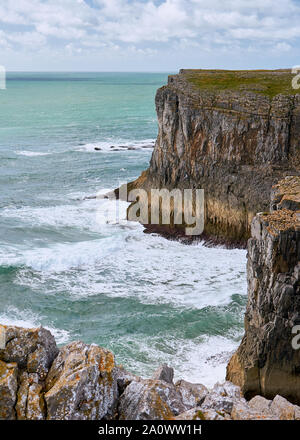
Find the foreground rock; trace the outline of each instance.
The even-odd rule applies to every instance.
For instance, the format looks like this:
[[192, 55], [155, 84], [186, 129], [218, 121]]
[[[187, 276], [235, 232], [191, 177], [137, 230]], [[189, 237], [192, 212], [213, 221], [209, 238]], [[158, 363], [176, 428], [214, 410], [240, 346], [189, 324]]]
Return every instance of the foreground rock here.
[[245, 419], [300, 420], [300, 408], [277, 394], [272, 401], [256, 395], [249, 403], [245, 400], [239, 387], [230, 382], [218, 383], [209, 391], [204, 385], [190, 383], [184, 380], [173, 382], [174, 370], [165, 364], [158, 368], [151, 379], [144, 379], [126, 371], [121, 367], [116, 366], [113, 354], [109, 351], [93, 344], [88, 345], [78, 341], [69, 344], [59, 350], [51, 333], [43, 328], [29, 329], [1, 326], [5, 331], [5, 348], [0, 351], [0, 420], [109, 420], [113, 419], [130, 420], [241, 420]]
[[245, 318], [245, 335], [239, 348], [230, 361], [227, 370], [227, 379], [240, 386], [243, 392], [248, 398], [260, 393], [268, 399], [273, 399], [277, 394], [281, 395], [294, 402], [300, 403], [300, 350], [292, 346], [292, 341], [295, 336], [293, 328], [300, 324], [300, 208], [299, 202], [300, 192], [300, 177], [288, 177], [273, 187], [273, 193], [271, 203], [271, 213], [261, 213], [256, 216], [252, 224], [252, 237], [248, 243], [248, 300]]
[[113, 417], [117, 405], [117, 401], [119, 396], [117, 382], [114, 370], [115, 365], [112, 353], [95, 345], [89, 346], [80, 342], [74, 342], [62, 348], [52, 365], [46, 381], [45, 398], [47, 409], [47, 418], [51, 420], [100, 420], [104, 418], [108, 419]]

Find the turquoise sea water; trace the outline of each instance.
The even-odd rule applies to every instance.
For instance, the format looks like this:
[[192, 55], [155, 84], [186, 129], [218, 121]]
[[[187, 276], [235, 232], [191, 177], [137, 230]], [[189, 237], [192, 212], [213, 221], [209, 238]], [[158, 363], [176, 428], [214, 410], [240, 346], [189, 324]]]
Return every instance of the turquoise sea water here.
[[[175, 367], [176, 376], [210, 385], [223, 377], [229, 352], [237, 346], [242, 334], [246, 291], [245, 270], [245, 250], [209, 249], [200, 244], [188, 246], [153, 235], [145, 235], [141, 225], [124, 221], [117, 223], [114, 214], [115, 202], [88, 197], [116, 187], [120, 183], [135, 179], [148, 165], [157, 131], [154, 97], [157, 88], [166, 83], [167, 74], [73, 73], [9, 73], [6, 90], [0, 91], [0, 323], [27, 326], [43, 325], [52, 331], [61, 345], [78, 338], [88, 343], [96, 343], [113, 350], [119, 363], [136, 373], [147, 376], [163, 361]], [[126, 203], [120, 203], [121, 217], [125, 215]]]

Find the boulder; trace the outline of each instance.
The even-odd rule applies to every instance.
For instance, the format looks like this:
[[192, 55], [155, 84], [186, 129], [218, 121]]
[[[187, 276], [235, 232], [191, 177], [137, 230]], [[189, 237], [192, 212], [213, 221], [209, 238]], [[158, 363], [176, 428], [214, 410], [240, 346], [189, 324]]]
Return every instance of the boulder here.
[[124, 392], [127, 386], [133, 381], [139, 381], [140, 379], [139, 377], [125, 370], [122, 366], [119, 366], [114, 368], [114, 377], [116, 378], [120, 396], [123, 392]]
[[205, 386], [201, 384], [195, 384], [188, 382], [184, 380], [178, 380], [175, 385], [177, 390], [180, 394], [184, 405], [187, 408], [193, 408], [202, 404], [205, 398], [209, 392]]
[[113, 418], [118, 398], [118, 392], [117, 379], [114, 373], [115, 364], [113, 354], [109, 351], [94, 345], [87, 345], [81, 342], [74, 342], [69, 344], [61, 349], [50, 370], [46, 382], [46, 390], [45, 399], [47, 406], [47, 418], [51, 420], [100, 420], [104, 418], [109, 419]]
[[177, 390], [175, 386], [164, 381], [153, 380], [151, 379], [145, 380], [141, 379], [140, 381], [132, 381], [120, 398], [118, 411], [120, 420], [160, 420], [169, 419], [183, 412], [187, 409], [183, 404], [181, 395]]
[[17, 363], [19, 369], [26, 369], [31, 373], [37, 373], [42, 380], [46, 377], [50, 366], [58, 353], [58, 349], [54, 338], [50, 332], [42, 327], [38, 328], [28, 329], [10, 326], [4, 326], [6, 341], [5, 348], [0, 350], [0, 360], [8, 363], [13, 362]]
[[291, 403], [281, 396], [277, 395], [273, 400], [270, 405], [270, 408], [273, 413], [281, 420], [291, 420], [295, 419], [295, 410], [297, 407], [297, 414], [299, 414], [299, 412], [300, 408], [295, 405], [291, 404]]
[[211, 392], [206, 396], [202, 405], [201, 405], [203, 409], [213, 409], [213, 410], [228, 414], [230, 415], [232, 411], [234, 404], [239, 403], [246, 404], [246, 400], [242, 396], [240, 388], [228, 381], [224, 383], [217, 383], [213, 388]]
[[270, 406], [272, 402], [273, 401], [264, 398], [264, 397], [258, 395], [254, 397], [248, 402], [248, 403], [251, 410], [254, 410], [259, 413], [264, 414], [269, 414], [271, 411]]
[[162, 380], [168, 383], [173, 384], [174, 373], [174, 369], [170, 367], [166, 364], [162, 364], [154, 373], [152, 377], [153, 380]]

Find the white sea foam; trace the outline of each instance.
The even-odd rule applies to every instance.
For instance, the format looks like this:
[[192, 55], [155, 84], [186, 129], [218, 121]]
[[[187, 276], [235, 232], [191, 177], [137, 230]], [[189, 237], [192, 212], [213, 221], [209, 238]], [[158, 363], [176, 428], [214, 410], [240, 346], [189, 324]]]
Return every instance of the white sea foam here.
[[173, 336], [168, 335], [162, 340], [157, 336], [139, 338], [131, 339], [130, 336], [125, 337], [121, 342], [124, 347], [129, 346], [131, 350], [139, 354], [135, 358], [129, 355], [126, 359], [128, 369], [146, 378], [151, 376], [153, 373], [161, 364], [166, 363], [174, 368], [175, 380], [183, 379], [193, 383], [200, 383], [204, 384], [209, 388], [219, 381], [221, 382], [225, 380], [227, 363], [239, 344], [238, 340], [243, 334], [238, 334], [234, 340], [221, 336], [208, 336], [191, 339], [183, 339], [178, 335]]
[[[73, 242], [48, 243], [42, 247], [28, 247], [24, 244], [17, 247], [3, 247], [0, 256], [0, 265], [12, 265], [20, 267], [14, 282], [44, 295], [69, 295], [72, 301], [83, 300], [90, 296], [92, 301], [101, 301], [105, 304], [107, 298], [128, 298], [145, 305], [163, 305], [179, 310], [201, 310], [207, 307], [226, 307], [231, 303], [233, 294], [246, 295], [245, 269], [246, 251], [217, 248], [208, 248], [200, 244], [188, 246], [153, 235], [144, 235], [142, 225], [125, 221], [127, 202], [120, 202], [121, 225], [115, 221], [115, 202], [107, 199], [77, 200], [83, 197], [79, 192], [68, 195], [72, 203], [44, 208], [25, 207], [20, 209], [8, 208], [2, 212], [6, 218], [16, 218], [33, 226], [40, 225], [55, 228], [67, 227], [90, 233], [90, 239]], [[122, 346], [129, 344], [134, 354], [126, 359], [127, 367], [147, 376], [162, 362], [167, 362], [175, 368], [176, 377], [212, 386], [217, 380], [224, 380], [228, 355], [238, 344], [239, 335], [204, 336], [184, 340], [180, 335], [170, 335], [166, 329], [164, 335], [150, 337], [138, 332], [134, 334], [135, 340], [130, 340], [130, 335], [123, 335]], [[63, 329], [58, 329], [45, 318], [31, 314], [26, 309], [23, 314], [12, 309], [0, 314], [0, 322], [28, 327], [46, 324], [61, 344], [74, 339], [74, 335]], [[160, 337], [169, 338], [167, 342], [161, 342]], [[149, 363], [143, 363], [145, 358], [149, 359]], [[168, 345], [161, 350], [161, 344]]]
[[[126, 217], [127, 202], [98, 198], [84, 199], [84, 195], [76, 193], [71, 196], [77, 203], [73, 204], [59, 205], [44, 207], [22, 207], [24, 208], [8, 207], [2, 210], [2, 216], [8, 218], [14, 218], [33, 226], [50, 226], [56, 228], [66, 227], [79, 229], [82, 231], [99, 232], [103, 232], [103, 226], [111, 224], [115, 224], [120, 220], [124, 220]], [[106, 189], [98, 192], [97, 195], [104, 194], [110, 190]], [[91, 197], [95, 196], [91, 193]]]
[[23, 150], [25, 151], [15, 151], [16, 154], [19, 155], [30, 157], [45, 156], [52, 154], [49, 152], [43, 152], [29, 151]]
[[70, 336], [69, 332], [63, 329], [57, 328], [50, 324], [50, 325], [45, 324], [45, 318], [36, 315], [30, 310], [20, 310], [15, 307], [10, 307], [5, 311], [0, 314], [0, 324], [4, 325], [8, 325], [21, 327], [26, 328], [35, 328], [41, 326], [41, 325], [52, 333], [56, 340], [57, 344], [64, 344], [70, 341]]
[[[56, 292], [67, 290], [73, 297], [103, 295], [113, 297], [136, 298], [144, 304], [171, 304], [178, 307], [188, 307], [201, 309], [208, 306], [221, 306], [229, 303], [233, 293], [246, 294], [245, 278], [245, 251], [229, 251], [225, 249], [209, 249], [201, 245], [187, 247], [175, 242], [169, 242], [160, 237], [144, 236], [142, 228], [134, 229], [116, 226], [115, 235], [108, 234], [102, 238], [74, 243], [61, 243], [46, 247], [25, 250], [14, 255], [3, 253], [0, 257], [0, 265], [15, 265], [29, 268], [34, 271], [40, 272], [54, 283]], [[45, 288], [43, 278], [33, 278], [32, 273], [25, 270], [20, 275], [19, 283], [27, 285], [37, 291]], [[69, 272], [67, 277], [65, 271]]]
[[[76, 146], [75, 149], [76, 151], [87, 152], [91, 152], [95, 153], [95, 151], [100, 152], [114, 152], [114, 150], [124, 151], [128, 151], [128, 149], [136, 150], [140, 150], [153, 149], [155, 140], [151, 139], [146, 139], [139, 141], [124, 141], [120, 140], [116, 141], [105, 141], [94, 143], [89, 143], [82, 145]], [[98, 151], [94, 149], [99, 149]]]

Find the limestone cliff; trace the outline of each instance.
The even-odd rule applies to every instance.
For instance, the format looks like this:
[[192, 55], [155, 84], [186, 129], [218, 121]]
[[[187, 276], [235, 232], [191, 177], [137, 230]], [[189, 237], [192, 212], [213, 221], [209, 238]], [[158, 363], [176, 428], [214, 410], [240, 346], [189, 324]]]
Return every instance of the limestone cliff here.
[[168, 84], [157, 91], [155, 103], [157, 112], [159, 131], [149, 169], [132, 185], [144, 188], [203, 188], [205, 192], [205, 234], [232, 241], [245, 243], [250, 234], [250, 227], [252, 219], [256, 213], [267, 209], [272, 185], [284, 176], [300, 174], [300, 96], [290, 87], [292, 76], [288, 71], [203, 71], [181, 71], [179, 75], [170, 76]]
[[245, 335], [239, 348], [232, 358], [227, 368], [227, 379], [240, 386], [244, 394], [248, 397], [258, 394], [272, 399], [276, 394], [280, 394], [292, 401], [300, 403], [300, 351], [293, 348], [291, 339], [295, 336], [292, 332], [293, 327], [300, 324], [300, 177], [287, 177], [272, 188], [271, 213], [259, 213], [252, 222], [252, 236], [248, 243], [248, 263], [247, 267], [248, 285], [248, 300], [245, 318]]

